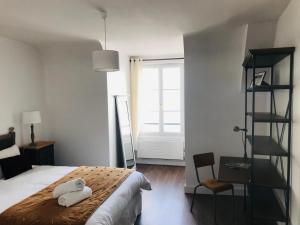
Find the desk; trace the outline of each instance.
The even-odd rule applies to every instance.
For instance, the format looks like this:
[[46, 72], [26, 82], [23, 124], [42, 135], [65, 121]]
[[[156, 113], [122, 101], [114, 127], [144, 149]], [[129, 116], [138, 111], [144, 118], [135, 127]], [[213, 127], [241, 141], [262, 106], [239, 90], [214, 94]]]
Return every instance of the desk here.
[[246, 160], [244, 158], [238, 157], [225, 157], [221, 156], [220, 159], [219, 171], [218, 180], [221, 181], [229, 183], [240, 184], [249, 184], [250, 178], [250, 169], [236, 169], [230, 168], [224, 165], [224, 164], [231, 163], [246, 163], [244, 162], [250, 163], [250, 159]]
[[[287, 184], [283, 176], [279, 173], [277, 169], [269, 159], [259, 159], [255, 158], [257, 159], [253, 159], [253, 181], [256, 187], [256, 192], [255, 196], [253, 195], [252, 199], [255, 198], [252, 202], [253, 206], [252, 205], [253, 214], [256, 218], [264, 220], [269, 220], [271, 217], [273, 221], [287, 222], [285, 214], [282, 209], [281, 204], [279, 203], [272, 190], [275, 188], [284, 190], [286, 188]], [[244, 184], [244, 209], [246, 210], [247, 203], [246, 192], [246, 187], [250, 182], [251, 174], [251, 169], [237, 169], [229, 168], [223, 164], [230, 163], [249, 163], [251, 159], [244, 160], [243, 158], [235, 157], [220, 157], [219, 175], [218, 179], [221, 181], [236, 184]]]
[[243, 184], [244, 186], [244, 209], [246, 209], [247, 202], [246, 199], [246, 185], [249, 184], [250, 178], [250, 169], [236, 169], [230, 168], [224, 165], [224, 164], [231, 163], [243, 163], [247, 162], [250, 163], [250, 159], [245, 160], [244, 158], [238, 157], [225, 157], [221, 156], [220, 158], [219, 171], [218, 176], [218, 180], [224, 182], [236, 184]]

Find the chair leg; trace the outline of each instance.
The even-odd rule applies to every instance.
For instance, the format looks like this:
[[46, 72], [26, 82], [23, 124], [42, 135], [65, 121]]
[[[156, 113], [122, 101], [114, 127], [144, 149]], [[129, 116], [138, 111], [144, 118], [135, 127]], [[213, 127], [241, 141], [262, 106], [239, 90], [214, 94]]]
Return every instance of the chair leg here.
[[235, 224], [235, 200], [234, 187], [232, 189], [232, 194], [233, 208], [233, 224]]
[[217, 225], [217, 197], [215, 192], [214, 195], [214, 225]]
[[194, 202], [194, 200], [196, 193], [197, 188], [201, 185], [197, 185], [197, 187], [196, 185], [194, 189], [193, 196], [191, 206], [190, 212], [191, 210], [191, 213], [193, 208]]
[[248, 210], [247, 209], [247, 198], [246, 194], [247, 196], [246, 191], [247, 191], [246, 188], [247, 188], [246, 184], [244, 184], [244, 188], [243, 189], [244, 193], [244, 197], [243, 201], [244, 205], [244, 211]]

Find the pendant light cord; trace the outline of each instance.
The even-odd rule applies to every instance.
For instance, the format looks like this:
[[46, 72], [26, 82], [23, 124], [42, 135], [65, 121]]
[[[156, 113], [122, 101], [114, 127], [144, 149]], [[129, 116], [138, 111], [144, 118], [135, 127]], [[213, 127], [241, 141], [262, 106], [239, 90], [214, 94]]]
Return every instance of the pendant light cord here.
[[105, 35], [104, 33], [105, 37], [105, 45], [104, 46], [106, 51], [107, 47], [106, 45], [107, 35], [107, 26], [106, 22], [107, 16], [107, 12], [106, 11], [102, 11], [102, 17], [104, 21], [104, 27]]
[[105, 16], [104, 21], [105, 35], [105, 51], [106, 49], [106, 34], [107, 36], [106, 31], [106, 26], [107, 28], [106, 23], [106, 17]]

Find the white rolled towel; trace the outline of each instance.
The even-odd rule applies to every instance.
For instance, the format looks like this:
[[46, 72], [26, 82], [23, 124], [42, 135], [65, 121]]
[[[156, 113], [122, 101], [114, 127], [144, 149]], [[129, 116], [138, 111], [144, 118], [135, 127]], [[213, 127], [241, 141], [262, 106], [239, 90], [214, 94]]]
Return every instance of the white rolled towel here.
[[74, 192], [67, 193], [63, 195], [58, 198], [58, 204], [62, 206], [68, 207], [78, 203], [85, 199], [90, 198], [88, 197], [92, 196], [92, 189], [86, 186], [85, 186], [83, 190]]
[[80, 191], [84, 189], [86, 183], [84, 179], [78, 178], [64, 183], [59, 185], [54, 189], [53, 194], [53, 198], [57, 198], [60, 197], [60, 196], [70, 192]]

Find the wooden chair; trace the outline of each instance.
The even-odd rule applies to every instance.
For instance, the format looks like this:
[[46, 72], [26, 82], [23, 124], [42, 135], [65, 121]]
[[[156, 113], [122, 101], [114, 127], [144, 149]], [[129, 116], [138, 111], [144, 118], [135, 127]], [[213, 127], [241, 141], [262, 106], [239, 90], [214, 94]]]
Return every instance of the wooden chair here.
[[[196, 173], [198, 184], [194, 189], [191, 207], [191, 213], [192, 211], [195, 197], [197, 189], [202, 186], [206, 187], [208, 189], [213, 192], [214, 198], [214, 223], [215, 225], [217, 221], [216, 218], [216, 202], [217, 198], [216, 197], [217, 193], [229, 190], [232, 190], [233, 208], [233, 221], [234, 219], [235, 206], [234, 203], [234, 188], [232, 184], [227, 183], [219, 182], [216, 178], [214, 170], [214, 163], [215, 165], [214, 158], [214, 154], [212, 153], [206, 153], [202, 154], [198, 154], [193, 156]], [[213, 179], [209, 179], [202, 181], [200, 181], [198, 172], [198, 168], [205, 167], [207, 166], [211, 166], [211, 168]]]

